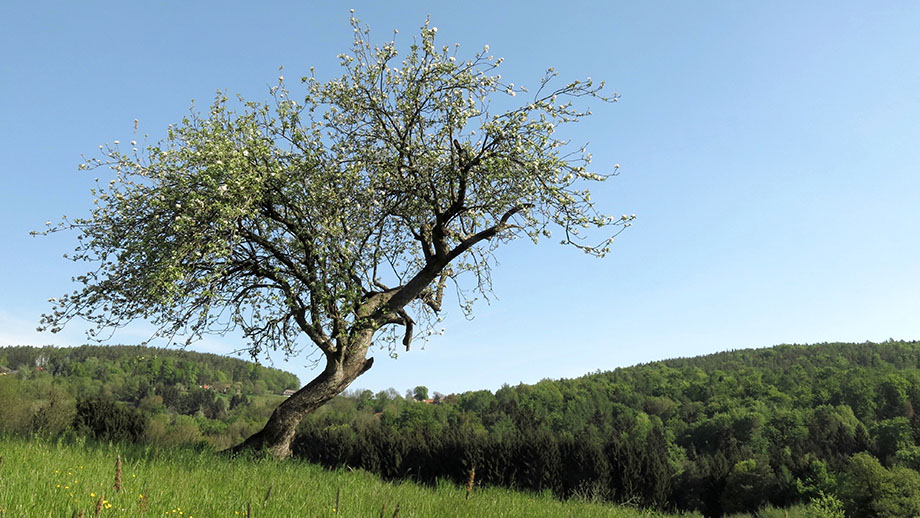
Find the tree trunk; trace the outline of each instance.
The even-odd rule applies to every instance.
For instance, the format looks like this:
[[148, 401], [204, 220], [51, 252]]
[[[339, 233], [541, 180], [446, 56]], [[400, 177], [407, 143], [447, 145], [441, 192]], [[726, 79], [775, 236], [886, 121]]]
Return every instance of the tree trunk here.
[[343, 391], [359, 376], [368, 370], [373, 365], [373, 358], [364, 358], [369, 344], [369, 339], [368, 344], [356, 347], [353, 354], [346, 354], [339, 358], [329, 357], [324, 371], [309, 383], [281, 403], [274, 411], [263, 429], [249, 437], [242, 443], [227, 450], [228, 453], [237, 453], [247, 450], [268, 452], [276, 458], [287, 458], [291, 456], [291, 445], [300, 422], [308, 414], [317, 409]]

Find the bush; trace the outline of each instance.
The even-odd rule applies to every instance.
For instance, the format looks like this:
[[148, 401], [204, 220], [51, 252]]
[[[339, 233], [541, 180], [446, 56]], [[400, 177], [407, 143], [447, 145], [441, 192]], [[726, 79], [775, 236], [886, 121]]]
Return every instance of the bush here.
[[102, 398], [94, 398], [78, 401], [76, 408], [76, 415], [74, 421], [74, 428], [101, 440], [116, 441], [138, 441], [144, 434], [147, 420], [144, 414], [135, 408], [124, 406]]
[[818, 497], [812, 498], [807, 507], [805, 516], [808, 518], [845, 518], [844, 506], [842, 502], [834, 496], [829, 494], [825, 494], [822, 492]]

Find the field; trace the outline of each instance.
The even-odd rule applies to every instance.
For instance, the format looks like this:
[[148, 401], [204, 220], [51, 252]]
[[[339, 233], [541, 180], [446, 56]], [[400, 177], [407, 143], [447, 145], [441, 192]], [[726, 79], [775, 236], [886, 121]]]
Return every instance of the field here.
[[[406, 482], [387, 483], [368, 473], [355, 471], [330, 471], [298, 461], [279, 462], [269, 459], [232, 459], [189, 449], [158, 449], [154, 447], [88, 444], [81, 441], [50, 441], [0, 437], [0, 518], [75, 517], [82, 511], [84, 517], [136, 516], [197, 518], [238, 517], [393, 517], [552, 517], [569, 516], [619, 518], [675, 516], [604, 504], [578, 501], [561, 502], [548, 495], [532, 495], [491, 488], [475, 488], [468, 500], [465, 488], [443, 483], [433, 489]], [[117, 456], [122, 458], [121, 491], [115, 492]]]

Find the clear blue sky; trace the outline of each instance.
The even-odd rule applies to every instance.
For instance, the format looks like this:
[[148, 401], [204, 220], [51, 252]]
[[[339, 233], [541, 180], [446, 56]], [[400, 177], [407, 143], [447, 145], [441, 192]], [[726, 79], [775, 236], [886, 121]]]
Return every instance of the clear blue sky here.
[[[533, 85], [547, 66], [556, 66], [563, 79], [602, 78], [622, 96], [619, 104], [595, 107], [595, 116], [567, 132], [575, 142], [588, 141], [601, 173], [618, 162], [622, 175], [594, 191], [599, 205], [609, 213], [637, 213], [636, 225], [617, 239], [613, 254], [600, 261], [555, 244], [517, 243], [499, 252], [500, 265], [494, 273], [495, 301], [480, 305], [472, 322], [449, 307], [445, 335], [392, 361], [379, 351], [377, 364], [353, 386], [376, 390], [424, 385], [445, 393], [564, 377], [660, 359], [779, 344], [920, 338], [920, 2], [813, 2], [369, 2], [51, 2], [6, 0], [0, 4], [0, 303], [0, 344], [73, 345], [84, 343], [79, 324], [56, 336], [33, 331], [50, 298], [74, 289], [69, 277], [81, 271], [60, 256], [74, 247], [74, 235], [30, 238], [47, 220], [87, 213], [94, 173], [76, 172], [80, 157], [115, 139], [130, 141], [135, 117], [154, 140], [186, 113], [193, 98], [206, 105], [218, 88], [264, 100], [281, 64], [295, 78], [314, 65], [320, 78], [337, 74], [335, 55], [350, 46], [349, 6], [381, 42], [399, 28], [398, 44], [406, 44], [429, 13], [443, 43], [459, 42], [470, 55], [488, 43], [493, 53], [506, 59], [502, 76], [516, 84]], [[212, 339], [196, 348], [217, 353], [241, 346], [240, 341]], [[135, 343], [147, 336], [139, 325], [116, 334], [114, 343]], [[307, 379], [311, 374], [298, 359], [275, 363]]]

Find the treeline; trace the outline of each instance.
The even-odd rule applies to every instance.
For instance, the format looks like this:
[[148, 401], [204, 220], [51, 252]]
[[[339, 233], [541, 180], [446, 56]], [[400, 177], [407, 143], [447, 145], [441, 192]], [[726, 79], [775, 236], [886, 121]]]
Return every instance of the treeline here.
[[83, 433], [109, 440], [146, 440], [156, 444], [208, 442], [218, 449], [239, 441], [259, 428], [280, 400], [285, 389], [299, 388], [299, 380], [293, 374], [234, 358], [182, 350], [160, 349], [136, 346], [88, 346], [69, 348], [19, 346], [0, 349], [0, 433], [59, 435], [63, 433]]
[[338, 399], [305, 420], [296, 444], [297, 454], [326, 465], [360, 467], [394, 478], [408, 477], [431, 482], [443, 477], [463, 483], [473, 469], [479, 483], [672, 509], [697, 510], [708, 516], [754, 511], [769, 506], [784, 507], [812, 501], [829, 505], [845, 504], [849, 516], [914, 516], [920, 512], [920, 418], [913, 410], [920, 402], [920, 342], [891, 342], [876, 344], [785, 345], [769, 349], [734, 351], [701, 357], [658, 362], [568, 380], [544, 381], [536, 384], [436, 397], [434, 402], [423, 403], [428, 389], [418, 386], [413, 397], [402, 398], [395, 391], [354, 393]]

